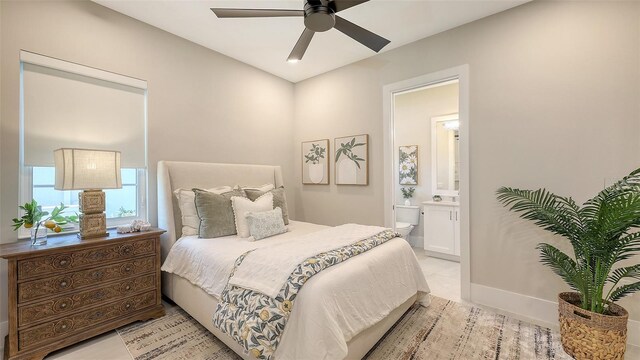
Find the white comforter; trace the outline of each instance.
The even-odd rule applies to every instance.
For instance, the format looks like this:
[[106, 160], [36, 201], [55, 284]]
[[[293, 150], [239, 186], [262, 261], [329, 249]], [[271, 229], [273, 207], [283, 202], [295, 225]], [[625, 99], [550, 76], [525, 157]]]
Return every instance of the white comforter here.
[[306, 259], [315, 255], [346, 246], [371, 237], [385, 230], [383, 227], [352, 224], [339, 225], [296, 237], [295, 241], [289, 241], [271, 246], [258, 249], [248, 254], [244, 259], [242, 265], [237, 268], [233, 277], [229, 280], [229, 284], [259, 292], [275, 298], [278, 294], [296, 267]]
[[[323, 271], [309, 280], [298, 295], [275, 356], [279, 360], [343, 359], [347, 354], [347, 342], [360, 332], [375, 324], [408, 299], [418, 293], [423, 304], [427, 306], [429, 288], [413, 252], [405, 240], [396, 238], [364, 253]], [[201, 239], [191, 236], [182, 238], [173, 246], [161, 270], [180, 275], [218, 299], [237, 258], [248, 250], [286, 243], [294, 243], [308, 234], [327, 227], [291, 221], [289, 232], [275, 237], [253, 242], [235, 237], [228, 237], [213, 239]]]

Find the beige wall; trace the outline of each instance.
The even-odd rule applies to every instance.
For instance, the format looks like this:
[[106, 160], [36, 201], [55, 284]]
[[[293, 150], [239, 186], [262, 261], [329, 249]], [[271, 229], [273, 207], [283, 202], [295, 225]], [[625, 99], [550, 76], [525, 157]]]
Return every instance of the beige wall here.
[[[371, 185], [363, 188], [339, 186], [311, 187], [301, 186], [297, 197], [298, 213], [302, 220], [332, 224], [351, 222], [384, 224], [383, 187], [382, 87], [387, 84], [468, 63], [470, 76], [471, 279], [473, 283], [551, 300], [566, 286], [537, 260], [536, 243], [544, 240], [559, 241], [506, 211], [496, 202], [494, 192], [502, 185], [526, 188], [546, 187], [552, 191], [573, 196], [581, 202], [601, 189], [605, 179], [615, 179], [640, 166], [640, 6], [638, 2], [568, 2], [529, 3], [296, 84], [295, 118], [296, 166], [300, 166], [299, 140], [364, 133], [370, 133]], [[640, 294], [624, 301], [634, 319], [640, 319]]]
[[[149, 213], [151, 222], [156, 222], [156, 163], [160, 160], [177, 160], [282, 165], [285, 184], [293, 184], [294, 174], [291, 141], [293, 134], [293, 85], [289, 82], [153, 27], [88, 1], [1, 1], [1, 57], [0, 139], [1, 163], [0, 243], [16, 240], [16, 234], [11, 230], [10, 221], [17, 214], [19, 122], [19, 49], [26, 50], [143, 79], [148, 81], [148, 111]], [[2, 283], [0, 302], [0, 322], [6, 320], [6, 284]], [[295, 194], [291, 192], [286, 195], [291, 199], [290, 211], [295, 219]], [[0, 277], [4, 283], [6, 271]]]
[[[413, 205], [421, 205], [422, 201], [432, 200], [432, 152], [431, 117], [457, 113], [458, 109], [459, 85], [455, 83], [397, 95], [394, 99], [394, 130], [395, 136], [394, 163], [395, 168], [394, 181], [396, 204], [404, 204], [404, 199], [400, 189], [407, 186], [400, 186], [397, 180], [398, 166], [398, 146], [418, 145], [418, 185], [414, 186], [416, 190], [411, 200]], [[412, 232], [410, 240], [413, 246], [423, 248], [424, 219], [421, 214], [420, 223]]]
[[[149, 203], [151, 220], [155, 221], [155, 164], [159, 159], [280, 164], [292, 191], [288, 195], [296, 219], [328, 224], [351, 222], [383, 224], [382, 85], [463, 64], [470, 64], [471, 172], [471, 252], [472, 282], [551, 300], [564, 285], [537, 261], [534, 245], [541, 240], [558, 241], [503, 210], [495, 201], [494, 192], [501, 184], [527, 188], [542, 186], [582, 201], [601, 188], [605, 179], [617, 178], [639, 165], [640, 137], [640, 2], [533, 2], [301, 82], [295, 85], [87, 1], [53, 2], [1, 1], [0, 14], [0, 119], [0, 243], [16, 239], [8, 224], [17, 204], [18, 136], [18, 52], [20, 48], [144, 79], [149, 82]], [[370, 186], [301, 186], [300, 141], [369, 133], [370, 137]], [[634, 319], [640, 319], [639, 296], [624, 302]], [[5, 298], [0, 297], [0, 322], [6, 318]], [[6, 284], [1, 284], [0, 295], [6, 297]]]

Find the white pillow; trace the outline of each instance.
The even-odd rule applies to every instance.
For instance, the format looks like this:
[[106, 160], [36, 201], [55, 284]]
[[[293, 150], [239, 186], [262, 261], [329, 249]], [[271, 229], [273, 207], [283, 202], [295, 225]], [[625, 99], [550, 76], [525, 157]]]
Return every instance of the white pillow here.
[[280, 207], [276, 207], [275, 209], [264, 212], [248, 212], [246, 215], [247, 222], [250, 232], [249, 240], [254, 241], [260, 240], [269, 237], [287, 232], [287, 228], [284, 223], [282, 211]]
[[[197, 235], [200, 223], [200, 220], [197, 214], [195, 203], [195, 193], [190, 189], [184, 189], [180, 188], [175, 190], [174, 193], [178, 201], [178, 205], [181, 211], [182, 227], [182, 236]], [[232, 190], [231, 186], [223, 186], [205, 190], [217, 194], [221, 194]]]
[[237, 234], [242, 238], [247, 238], [250, 236], [250, 232], [246, 217], [247, 213], [252, 212], [261, 212], [268, 211], [273, 209], [273, 193], [266, 193], [253, 201], [253, 202], [247, 198], [239, 197], [231, 197], [232, 206], [233, 208]]
[[265, 184], [256, 187], [250, 186], [242, 186], [242, 189], [248, 189], [255, 190], [263, 192], [266, 192], [275, 189], [275, 188], [274, 184]]

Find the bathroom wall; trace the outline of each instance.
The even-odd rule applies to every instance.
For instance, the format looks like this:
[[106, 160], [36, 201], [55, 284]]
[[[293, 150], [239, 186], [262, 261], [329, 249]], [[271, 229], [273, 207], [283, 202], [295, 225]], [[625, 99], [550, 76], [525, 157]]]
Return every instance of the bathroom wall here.
[[[399, 146], [418, 145], [418, 185], [414, 186], [416, 190], [411, 201], [412, 205], [420, 205], [424, 201], [432, 199], [432, 180], [431, 117], [450, 114], [458, 112], [458, 83], [453, 83], [395, 95], [394, 115], [395, 135], [394, 152], [396, 200], [396, 204], [405, 204], [400, 188], [409, 186], [401, 186], [398, 179], [399, 151]], [[421, 214], [420, 223], [413, 231], [408, 239], [413, 246], [423, 248], [424, 218]]]

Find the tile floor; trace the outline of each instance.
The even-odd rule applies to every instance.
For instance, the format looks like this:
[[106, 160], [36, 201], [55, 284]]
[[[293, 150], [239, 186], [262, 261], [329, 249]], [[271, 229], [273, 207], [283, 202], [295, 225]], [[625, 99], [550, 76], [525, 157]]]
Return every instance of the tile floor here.
[[[128, 352], [121, 339], [114, 330], [113, 331], [49, 355], [46, 359], [69, 360], [132, 360]], [[426, 256], [422, 249], [414, 249], [419, 262], [431, 289], [433, 295], [455, 301], [462, 302], [460, 295], [460, 263], [430, 257]], [[626, 359], [640, 360], [640, 348], [628, 348]]]
[[433, 295], [450, 300], [458, 302], [462, 302], [461, 296], [460, 271], [460, 264], [457, 262], [445, 260], [427, 256], [423, 250], [418, 248], [413, 248], [420, 265]]

